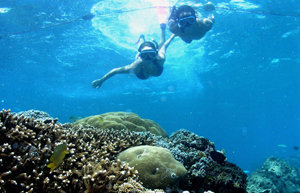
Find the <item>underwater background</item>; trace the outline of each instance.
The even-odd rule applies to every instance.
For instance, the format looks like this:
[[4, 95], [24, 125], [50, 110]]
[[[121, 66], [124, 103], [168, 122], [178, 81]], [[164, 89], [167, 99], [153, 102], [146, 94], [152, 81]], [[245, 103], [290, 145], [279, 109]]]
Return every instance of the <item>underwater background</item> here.
[[[0, 6], [0, 109], [11, 109], [13, 113], [32, 109], [45, 111], [62, 123], [72, 122], [68, 118], [72, 116], [84, 117], [109, 112], [121, 111], [137, 113], [141, 118], [154, 120], [169, 134], [183, 128], [205, 137], [216, 143], [216, 149], [225, 149], [227, 160], [236, 164], [244, 170], [253, 171], [261, 166], [265, 159], [271, 156], [284, 157], [300, 155], [299, 150], [294, 150], [293, 146], [300, 146], [300, 35], [300, 0], [282, 0], [246, 1], [242, 0], [222, 1], [216, 0], [211, 2], [216, 6], [214, 27], [202, 39], [188, 44], [177, 38], [169, 45], [163, 75], [140, 81], [135, 75], [117, 75], [106, 82], [98, 89], [93, 89], [90, 82], [100, 78], [111, 69], [132, 63], [137, 52], [136, 41], [141, 33], [148, 39], [152, 38], [159, 40], [160, 31], [159, 24], [152, 6], [153, 0], [120, 0], [110, 1], [80, 0], [49, 0], [45, 1], [29, 0], [18, 1], [2, 0]], [[208, 1], [169, 1], [169, 6], [186, 4], [201, 5]], [[91, 20], [82, 20], [81, 17], [90, 13], [96, 16]], [[198, 11], [204, 16], [208, 15], [200, 7]], [[171, 34], [167, 30], [167, 38]]]

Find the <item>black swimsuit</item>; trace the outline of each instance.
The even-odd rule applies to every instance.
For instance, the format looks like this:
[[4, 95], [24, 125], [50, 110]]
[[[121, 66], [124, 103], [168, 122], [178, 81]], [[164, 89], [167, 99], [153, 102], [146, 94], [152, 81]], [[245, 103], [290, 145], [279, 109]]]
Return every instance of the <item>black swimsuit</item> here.
[[[158, 74], [154, 76], [160, 76], [162, 74], [163, 70], [163, 66], [159, 65], [157, 62], [157, 60], [154, 60], [153, 64], [155, 65], [157, 73]], [[144, 80], [149, 78], [150, 76], [149, 77], [145, 77], [143, 72], [143, 68], [141, 68], [139, 72], [139, 73], [136, 74], [136, 76], [140, 79]]]

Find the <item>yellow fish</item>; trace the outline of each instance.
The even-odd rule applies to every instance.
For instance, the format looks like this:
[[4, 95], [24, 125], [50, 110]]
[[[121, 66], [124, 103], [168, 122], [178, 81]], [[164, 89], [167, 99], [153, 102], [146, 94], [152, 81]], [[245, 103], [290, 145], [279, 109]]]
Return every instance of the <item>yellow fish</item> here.
[[51, 173], [55, 168], [59, 166], [59, 165], [63, 160], [65, 156], [65, 155], [67, 152], [67, 145], [65, 144], [61, 144], [57, 146], [56, 146], [52, 155], [50, 158], [50, 161], [53, 163], [48, 164], [47, 167], [50, 168]]
[[97, 119], [100, 123], [103, 123], [104, 121], [104, 119], [100, 116], [98, 116]]

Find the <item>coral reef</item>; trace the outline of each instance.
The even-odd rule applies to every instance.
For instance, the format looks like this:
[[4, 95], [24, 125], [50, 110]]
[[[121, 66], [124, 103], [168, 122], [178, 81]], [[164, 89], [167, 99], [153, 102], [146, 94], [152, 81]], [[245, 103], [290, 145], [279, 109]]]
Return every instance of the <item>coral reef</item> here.
[[[200, 137], [189, 131], [182, 129], [173, 133], [172, 134], [169, 139], [171, 145], [170, 146], [171, 151], [175, 158], [184, 164], [187, 168], [191, 168], [194, 164], [202, 158], [207, 158], [207, 159], [211, 158], [210, 155], [211, 152], [215, 151], [214, 143], [210, 142], [207, 138], [201, 137]], [[208, 160], [211, 161], [213, 160]]]
[[215, 150], [214, 143], [203, 137], [200, 137], [189, 131], [183, 129], [173, 133], [170, 137], [167, 142], [163, 143], [164, 142], [154, 143], [157, 145], [168, 148], [172, 153], [174, 155], [175, 159], [179, 161], [184, 165], [188, 172], [189, 183], [183, 183], [179, 186], [182, 188], [197, 192], [202, 189], [206, 190], [210, 190], [216, 192], [234, 192], [241, 193], [246, 192], [247, 176], [241, 169], [234, 164], [225, 161], [226, 157], [223, 153]]
[[118, 159], [127, 163], [131, 166], [138, 170], [140, 179], [145, 187], [151, 189], [156, 189], [160, 188], [164, 189], [167, 187], [172, 187], [177, 181], [182, 180], [186, 176], [187, 172], [183, 165], [174, 158], [169, 150], [165, 148], [145, 145], [142, 146], [132, 147], [122, 152], [118, 155]]
[[201, 188], [205, 190], [211, 190], [215, 192], [238, 193], [245, 193], [246, 191], [247, 180], [247, 176], [239, 167], [234, 164], [229, 162], [225, 162], [222, 165], [217, 162], [212, 162], [205, 166], [205, 168], [206, 174], [204, 178], [198, 177], [192, 178], [191, 181], [193, 185], [191, 186], [198, 188], [198, 187], [197, 183], [201, 184]]
[[[204, 137], [200, 137], [186, 130], [180, 130], [171, 135], [170, 139], [149, 132], [138, 132], [126, 130], [119, 130], [124, 127], [99, 129], [89, 125], [81, 126], [70, 124], [61, 124], [50, 118], [51, 122], [30, 118], [26, 118], [23, 114], [18, 116], [3, 109], [0, 113], [0, 192], [72, 192], [85, 193], [96, 192], [113, 193], [118, 192], [123, 193], [136, 192], [140, 193], [149, 192], [200, 192], [208, 191], [221, 192], [245, 192], [246, 176], [238, 167], [231, 163], [227, 162], [224, 154], [215, 150], [214, 144]], [[133, 147], [140, 147], [143, 146], [151, 146], [145, 153], [159, 146], [169, 149], [175, 158], [183, 164], [187, 171], [187, 177], [170, 187], [176, 180], [172, 179], [172, 182], [168, 182], [163, 186], [157, 186], [165, 190], [150, 190], [145, 187], [148, 181], [143, 180], [145, 185], [139, 180], [145, 178], [143, 172], [144, 168], [141, 169], [137, 166], [126, 163], [116, 158], [119, 154]], [[171, 162], [172, 156], [163, 156], [165, 160], [161, 160], [161, 164], [150, 159], [146, 161], [155, 165], [152, 174], [166, 171], [160, 181], [169, 176], [176, 178], [182, 175], [174, 172], [174, 167], [164, 168], [165, 162]], [[47, 166], [50, 162], [50, 158], [54, 151], [61, 144], [65, 144], [67, 153], [59, 156], [58, 160], [51, 158], [58, 163], [52, 171]], [[144, 124], [143, 120], [135, 118], [128, 119], [123, 117], [123, 122], [138, 126]], [[105, 123], [107, 117], [96, 117], [98, 122]], [[140, 154], [139, 158], [144, 157], [144, 151]], [[122, 119], [115, 115], [117, 119]]]
[[168, 135], [158, 124], [153, 121], [148, 119], [144, 119], [140, 118], [137, 114], [133, 113], [121, 112], [111, 112], [107, 113], [103, 113], [105, 114], [91, 116], [78, 120], [72, 124], [76, 126], [80, 126], [84, 127], [91, 126], [101, 129], [112, 129], [120, 130], [125, 129], [131, 131], [139, 132], [143, 132], [148, 131], [156, 135], [158, 135], [164, 137], [168, 137]]
[[23, 115], [26, 118], [34, 118], [35, 121], [38, 121], [46, 123], [51, 123], [53, 121], [55, 124], [58, 120], [57, 118], [53, 119], [48, 113], [42, 111], [36, 110], [29, 110], [27, 111], [22, 111], [15, 114], [18, 118], [19, 117]]
[[[70, 124], [63, 125], [52, 122], [46, 124], [42, 122], [22, 116], [18, 117], [4, 110], [0, 112], [0, 165], [0, 192], [82, 192], [86, 193], [91, 192], [119, 192], [120, 185], [126, 183], [135, 191], [145, 192], [146, 190], [136, 180], [138, 172], [133, 168], [115, 159], [118, 153], [130, 147], [141, 145], [152, 145], [154, 140], [146, 136], [142, 136], [125, 130], [121, 131], [113, 130], [99, 130], [92, 128], [76, 129]], [[60, 143], [66, 143], [68, 152], [62, 163], [52, 172], [46, 167], [55, 146]], [[127, 192], [125, 185], [122, 185], [123, 192]]]
[[[248, 181], [247, 192], [251, 193], [262, 192], [268, 193], [295, 192], [300, 192], [300, 168], [294, 167], [299, 165], [300, 161], [300, 157], [295, 157], [287, 159], [281, 159], [274, 157], [269, 157], [264, 163], [261, 169], [254, 172], [249, 175]], [[295, 165], [296, 162], [298, 165]]]

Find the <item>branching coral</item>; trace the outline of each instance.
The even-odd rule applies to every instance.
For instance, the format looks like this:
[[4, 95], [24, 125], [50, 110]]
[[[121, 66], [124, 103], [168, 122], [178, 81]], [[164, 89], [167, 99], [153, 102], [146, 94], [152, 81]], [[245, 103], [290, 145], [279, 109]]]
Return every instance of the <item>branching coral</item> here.
[[[3, 110], [0, 114], [0, 165], [0, 192], [68, 192], [119, 192], [113, 187], [117, 184], [119, 185], [132, 180], [136, 180], [138, 171], [115, 159], [117, 154], [125, 149], [139, 145], [152, 145], [154, 141], [148, 135], [142, 136], [138, 135], [129, 131], [105, 130], [97, 130], [93, 128], [74, 129], [71, 124], [67, 124], [63, 125], [52, 122], [47, 124], [23, 116], [19, 117], [15, 116], [8, 110]], [[46, 166], [53, 151], [55, 146], [60, 143], [66, 143], [68, 148], [68, 153], [62, 163], [51, 173]]]

